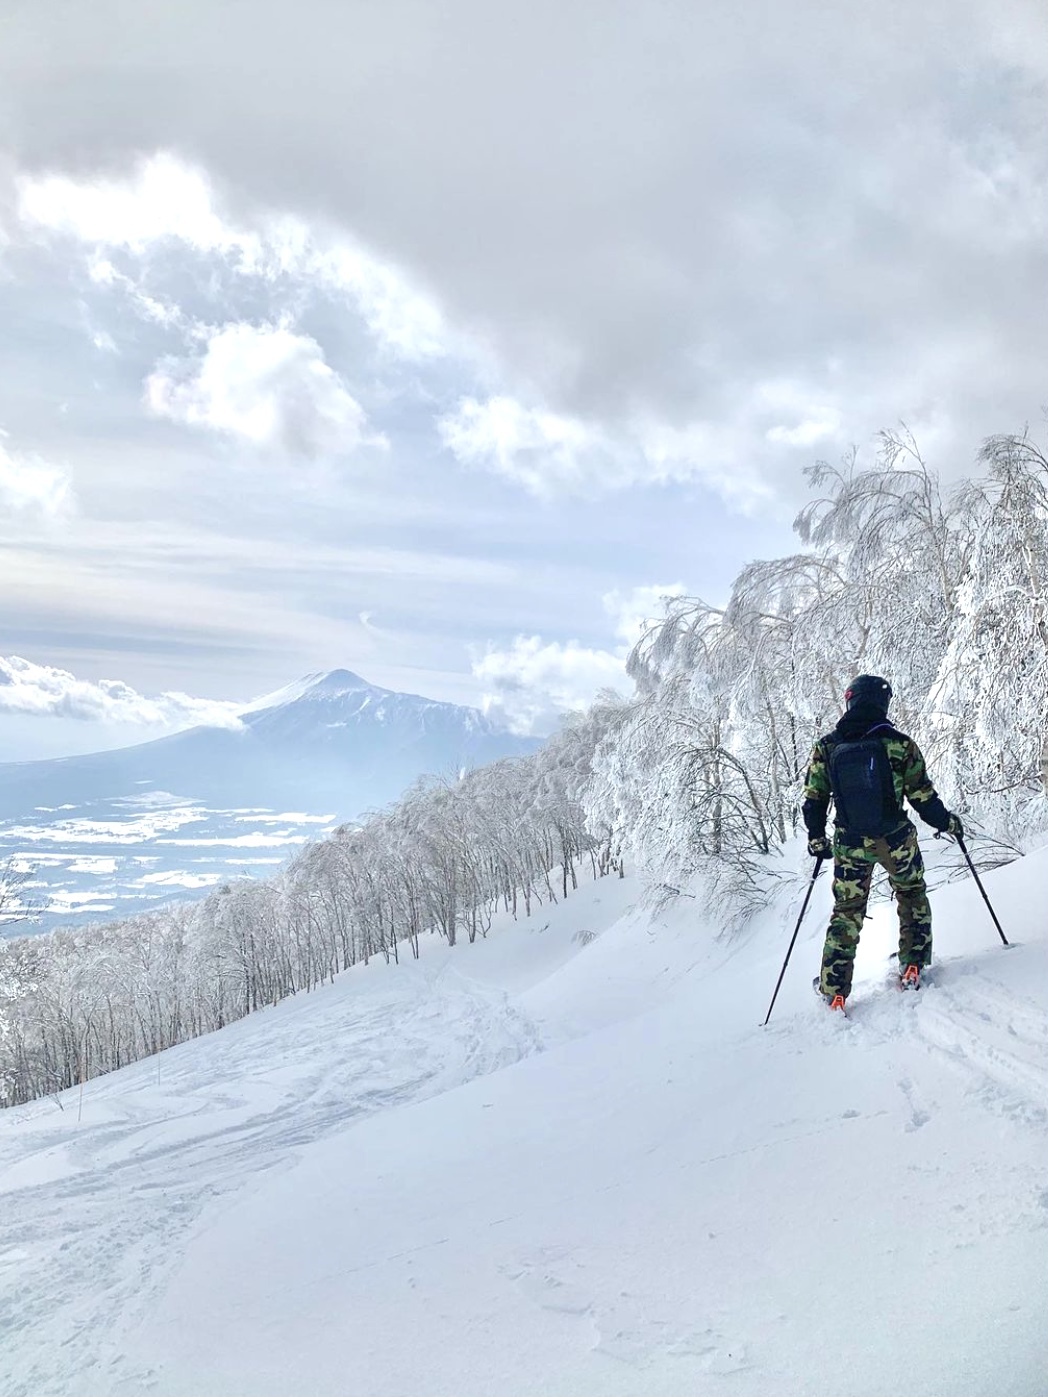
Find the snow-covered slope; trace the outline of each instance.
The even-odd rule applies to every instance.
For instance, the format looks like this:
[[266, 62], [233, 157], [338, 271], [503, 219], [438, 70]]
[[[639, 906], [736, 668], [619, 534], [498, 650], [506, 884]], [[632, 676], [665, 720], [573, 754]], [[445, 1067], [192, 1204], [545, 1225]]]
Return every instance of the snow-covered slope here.
[[1048, 1372], [1048, 930], [1043, 912], [1048, 850], [992, 874], [986, 884], [1017, 946], [1003, 950], [973, 886], [958, 882], [936, 891], [936, 979], [916, 997], [888, 986], [892, 909], [880, 905], [864, 937], [850, 1019], [829, 1015], [809, 989], [830, 892], [822, 880], [769, 1029], [759, 1029], [796, 912], [799, 888], [740, 938], [717, 937], [713, 919], [689, 898], [654, 920], [633, 906], [633, 883], [606, 879], [516, 925], [503, 918], [486, 942], [449, 949], [432, 939], [417, 964], [359, 966], [331, 985], [87, 1086], [83, 1096], [35, 1103], [0, 1117], [0, 1392], [79, 1394], [679, 1394], [837, 1394], [842, 1397], [1036, 1397]]

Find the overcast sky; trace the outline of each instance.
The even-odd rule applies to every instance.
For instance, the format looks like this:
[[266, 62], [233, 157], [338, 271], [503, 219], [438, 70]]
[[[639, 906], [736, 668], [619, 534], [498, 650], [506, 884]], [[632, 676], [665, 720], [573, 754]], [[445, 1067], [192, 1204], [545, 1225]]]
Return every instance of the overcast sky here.
[[682, 588], [718, 599], [744, 562], [785, 551], [810, 462], [873, 449], [876, 430], [905, 421], [947, 478], [966, 473], [985, 434], [1041, 425], [1046, 397], [1048, 11], [1024, 0], [812, 1], [612, 0], [294, 0], [9, 1], [0, 11], [0, 656], [0, 758], [84, 749], [200, 719], [225, 722], [229, 707], [309, 671], [346, 666], [381, 684], [463, 702], [495, 699], [518, 725], [538, 725], [621, 676], [621, 656], [661, 592]]

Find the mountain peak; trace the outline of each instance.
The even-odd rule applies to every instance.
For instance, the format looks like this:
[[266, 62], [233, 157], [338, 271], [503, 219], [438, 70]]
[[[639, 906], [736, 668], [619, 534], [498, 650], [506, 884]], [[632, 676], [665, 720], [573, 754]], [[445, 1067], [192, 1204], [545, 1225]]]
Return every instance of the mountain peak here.
[[358, 694], [384, 695], [388, 691], [373, 685], [352, 671], [340, 668], [325, 672], [321, 671], [308, 674], [276, 691], [255, 699], [240, 712], [245, 715], [287, 706], [293, 703], [329, 700], [343, 695]]
[[339, 668], [326, 672], [320, 672], [306, 676], [299, 682], [305, 686], [304, 695], [331, 695], [375, 689], [368, 681], [351, 671]]

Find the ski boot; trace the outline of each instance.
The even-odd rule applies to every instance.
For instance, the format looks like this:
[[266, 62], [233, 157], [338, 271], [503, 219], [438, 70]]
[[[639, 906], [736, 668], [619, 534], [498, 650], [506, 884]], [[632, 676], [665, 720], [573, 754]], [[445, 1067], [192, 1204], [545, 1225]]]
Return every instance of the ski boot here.
[[900, 974], [900, 987], [904, 990], [911, 990], [915, 991], [920, 989], [920, 967], [916, 964], [907, 964], [903, 968]]
[[845, 996], [839, 993], [828, 994], [822, 989], [820, 976], [816, 976], [813, 980], [813, 989], [826, 1003], [831, 1010], [845, 1012]]

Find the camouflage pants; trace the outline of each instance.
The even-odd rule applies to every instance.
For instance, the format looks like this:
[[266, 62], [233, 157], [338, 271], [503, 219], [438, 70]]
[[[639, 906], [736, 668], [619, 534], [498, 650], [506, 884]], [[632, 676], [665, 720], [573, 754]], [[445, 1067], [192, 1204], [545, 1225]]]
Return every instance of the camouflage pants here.
[[820, 983], [823, 993], [848, 995], [851, 988], [855, 956], [866, 911], [874, 869], [878, 864], [886, 869], [897, 903], [900, 923], [899, 964], [930, 964], [932, 943], [931, 914], [925, 883], [923, 861], [914, 827], [907, 821], [899, 830], [884, 838], [863, 838], [851, 842], [837, 834], [834, 841], [834, 907], [824, 945]]

